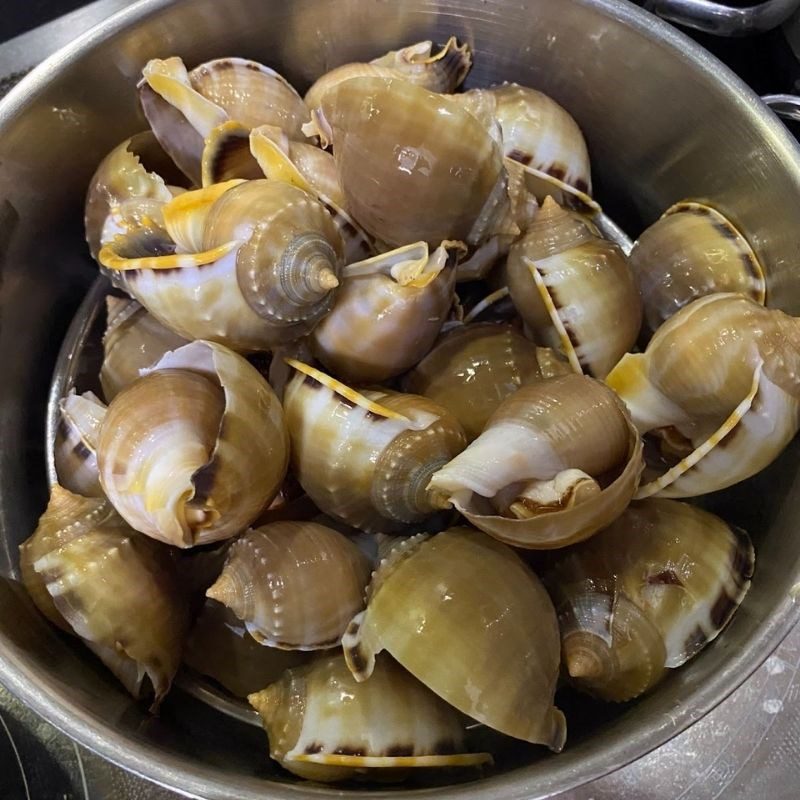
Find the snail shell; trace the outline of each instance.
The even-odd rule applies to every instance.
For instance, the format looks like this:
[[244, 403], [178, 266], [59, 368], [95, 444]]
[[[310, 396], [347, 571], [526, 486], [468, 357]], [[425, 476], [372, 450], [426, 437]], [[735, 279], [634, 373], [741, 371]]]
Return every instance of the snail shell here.
[[740, 294], [714, 294], [690, 302], [661, 326], [642, 354], [626, 355], [608, 376], [607, 382], [624, 400], [639, 431], [668, 432], [669, 440], [683, 442], [685, 452], [677, 463], [656, 468], [638, 492], [640, 499], [656, 493], [666, 497], [689, 497], [728, 487], [760, 471], [773, 461], [794, 436], [800, 426], [800, 338], [797, 320], [777, 310], [767, 309]]
[[178, 348], [189, 342], [162, 325], [136, 301], [109, 295], [106, 299], [107, 311], [107, 323], [103, 341], [104, 357], [100, 374], [100, 380], [106, 400], [110, 402], [120, 391], [138, 378], [141, 370], [151, 366], [167, 352]]
[[59, 483], [70, 492], [87, 497], [105, 497], [100, 484], [97, 459], [97, 451], [100, 428], [107, 408], [91, 391], [78, 396], [74, 391], [60, 402], [61, 415], [57, 429], [54, 447], [54, 460]]
[[325, 207], [304, 192], [283, 182], [259, 180], [221, 184], [184, 194], [164, 208], [166, 231], [140, 229], [128, 236], [119, 236], [99, 253], [100, 263], [117, 272], [124, 288], [165, 326], [187, 339], [206, 338], [242, 351], [265, 349], [304, 336], [332, 306], [343, 258], [343, 241]]
[[514, 304], [536, 338], [565, 354], [576, 372], [584, 372], [602, 379], [636, 342], [641, 324], [641, 300], [624, 254], [619, 246], [594, 234], [588, 225], [575, 214], [566, 211], [548, 197], [528, 231], [511, 249], [506, 266], [508, 286]]
[[362, 774], [375, 778], [375, 771], [428, 767], [469, 766], [493, 762], [489, 753], [470, 753], [466, 751], [464, 726], [460, 715], [387, 656], [379, 657], [369, 682], [359, 683], [351, 676], [342, 654], [318, 657], [308, 665], [288, 670], [279, 681], [247, 698], [261, 716], [269, 739], [270, 755], [285, 768], [301, 777], [324, 782], [342, 780]]
[[451, 98], [431, 92], [400, 79], [360, 77], [341, 82], [325, 93], [315, 116], [318, 128], [332, 144], [348, 211], [369, 234], [395, 248], [422, 239], [433, 247], [445, 240], [458, 240], [475, 245], [484, 240], [508, 213], [506, 177], [499, 145], [481, 122]]
[[313, 522], [287, 522], [274, 523], [245, 533], [230, 546], [224, 567], [218, 579], [206, 592], [206, 596], [224, 604], [241, 620], [252, 637], [261, 644], [284, 649], [313, 650], [337, 646], [351, 617], [363, 607], [364, 590], [370, 576], [370, 564], [358, 548], [339, 532]]
[[98, 456], [101, 484], [112, 503], [129, 524], [149, 536], [180, 547], [190, 547], [232, 537], [252, 522], [277, 493], [287, 470], [288, 439], [280, 403], [264, 379], [243, 358], [215, 343], [196, 341], [166, 355], [144, 376], [116, 396], [109, 406], [100, 433]]
[[386, 54], [367, 63], [351, 63], [340, 66], [324, 74], [311, 86], [304, 98], [308, 109], [319, 109], [323, 97], [335, 86], [349, 79], [357, 77], [397, 78], [405, 80], [433, 92], [448, 93], [454, 91], [463, 81], [472, 65], [471, 53], [468, 44], [459, 45], [455, 37], [451, 37], [438, 52], [433, 52], [434, 44], [430, 41], [423, 41]]
[[658, 682], [665, 668], [678, 668], [720, 633], [742, 601], [748, 589], [754, 565], [754, 551], [748, 537], [708, 512], [672, 500], [651, 499], [631, 505], [611, 526], [584, 543], [560, 554], [546, 580], [555, 601], [561, 629], [562, 653], [573, 684], [605, 700], [626, 701], [642, 693]]
[[161, 207], [172, 199], [175, 193], [183, 191], [167, 185], [162, 175], [173, 177], [175, 170], [149, 131], [129, 138], [116, 147], [101, 161], [90, 182], [85, 205], [85, 225], [86, 237], [92, 256], [96, 258], [101, 247], [111, 241], [118, 234], [128, 232], [138, 227], [144, 217], [150, 216], [161, 220]]
[[143, 111], [158, 141], [182, 171], [197, 185], [201, 185], [201, 167], [204, 142], [214, 129], [228, 121], [235, 121], [249, 128], [265, 124], [278, 126], [294, 139], [303, 140], [301, 127], [309, 118], [308, 109], [292, 86], [276, 72], [256, 62], [239, 58], [221, 58], [204, 63], [189, 72], [180, 58], [174, 57], [163, 60], [153, 59], [143, 68], [143, 79], [139, 85], [139, 96]]
[[454, 302], [455, 262], [464, 249], [459, 243], [445, 242], [432, 253], [425, 242], [419, 242], [346, 267], [343, 273], [344, 280], [333, 309], [311, 334], [310, 343], [312, 352], [326, 368], [344, 380], [353, 383], [378, 383], [403, 373], [419, 361], [431, 348]]
[[460, 454], [433, 475], [428, 491], [449, 502], [475, 526], [510, 545], [533, 549], [558, 548], [585, 539], [613, 521], [628, 504], [637, 488], [642, 467], [642, 444], [623, 403], [603, 384], [591, 378], [570, 374], [543, 380], [522, 387], [502, 401], [490, 418], [482, 434]]
[[292, 444], [293, 469], [303, 488], [321, 511], [367, 532], [390, 532], [403, 530], [408, 524], [421, 521], [441, 509], [426, 490], [431, 474], [464, 448], [466, 441], [460, 426], [445, 409], [426, 398], [384, 390], [357, 392], [319, 371], [297, 361], [290, 361], [296, 372], [285, 390], [284, 407]]
[[561, 658], [556, 617], [550, 599], [537, 578], [509, 548], [476, 531], [456, 527], [430, 538], [416, 536], [394, 549], [380, 565], [369, 588], [367, 610], [354, 618], [343, 641], [346, 661], [357, 680], [370, 682], [377, 655], [384, 649], [431, 690], [465, 714], [502, 733], [560, 751], [567, 735], [564, 715], [552, 705]]
[[146, 677], [154, 689], [153, 711], [167, 693], [180, 662], [180, 656], [188, 626], [188, 606], [181, 594], [174, 564], [167, 548], [133, 531], [104, 499], [79, 497], [54, 484], [48, 506], [34, 533], [19, 549], [23, 582], [36, 604], [49, 620], [78, 635], [104, 662], [137, 698], [144, 693]]
[[344, 209], [346, 201], [339, 179], [335, 161], [331, 154], [317, 147], [290, 141], [283, 132], [273, 127], [262, 126], [251, 131], [249, 135], [250, 151], [262, 174], [271, 180], [284, 181], [315, 196], [330, 214], [343, 239], [345, 260], [348, 264], [370, 257], [376, 253], [375, 243], [361, 228]]
[[215, 680], [236, 697], [245, 698], [250, 694], [279, 679], [284, 670], [306, 663], [309, 657], [308, 653], [261, 646], [247, 631], [244, 626], [231, 611], [221, 604], [207, 599], [190, 634], [184, 656], [184, 663], [196, 671]]
[[643, 300], [645, 321], [651, 332], [657, 330], [660, 325], [689, 302], [699, 297], [719, 292], [742, 293], [763, 305], [766, 297], [766, 283], [763, 268], [744, 236], [722, 213], [705, 204], [689, 201], [682, 201], [672, 206], [639, 237], [630, 254], [629, 264], [637, 279]]
[[551, 351], [536, 346], [510, 326], [487, 322], [459, 326], [445, 335], [434, 348], [406, 377], [404, 386], [408, 391], [425, 396], [448, 409], [463, 427], [469, 441], [479, 437], [489, 418], [502, 401], [521, 386], [555, 374], [564, 374], [571, 370], [566, 363], [546, 358]]
[[592, 192], [589, 157], [585, 141], [579, 126], [568, 112], [548, 96], [533, 89], [515, 84], [507, 84], [484, 91], [492, 94], [495, 102], [495, 116], [501, 128], [505, 156], [524, 165], [528, 187], [541, 203], [548, 196], [554, 197], [557, 202], [580, 211], [597, 211], [598, 207], [591, 197]]

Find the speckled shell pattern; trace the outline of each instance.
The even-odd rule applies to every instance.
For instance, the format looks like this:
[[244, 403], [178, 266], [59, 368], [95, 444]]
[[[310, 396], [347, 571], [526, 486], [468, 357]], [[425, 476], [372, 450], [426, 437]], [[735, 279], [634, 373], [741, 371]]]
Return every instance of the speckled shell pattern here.
[[284, 406], [292, 444], [293, 469], [304, 489], [320, 510], [359, 529], [374, 533], [398, 532], [433, 515], [440, 509], [427, 490], [431, 474], [467, 445], [464, 433], [454, 418], [443, 408], [427, 398], [385, 390], [356, 392], [315, 370], [305, 367], [296, 373], [286, 388]]
[[686, 497], [722, 489], [755, 474], [774, 460], [796, 433], [800, 424], [800, 339], [797, 320], [780, 311], [765, 308], [740, 294], [713, 294], [691, 302], [662, 325], [643, 353], [625, 355], [606, 380], [625, 402], [639, 431], [673, 430], [686, 442], [688, 454], [674, 465], [657, 469], [640, 491], [640, 498], [659, 492], [661, 496]]
[[357, 679], [368, 683], [378, 655], [383, 649], [439, 696], [469, 716], [504, 734], [560, 750], [566, 738], [566, 724], [562, 713], [552, 705], [560, 661], [557, 621], [550, 599], [537, 578], [510, 548], [468, 528], [453, 528], [429, 538], [418, 537], [401, 543], [378, 567], [370, 587], [366, 612], [354, 619], [343, 642], [348, 665]]
[[[122, 270], [120, 278], [126, 290], [163, 324], [187, 340], [201, 338], [222, 343], [238, 351], [264, 350], [306, 335], [333, 304], [334, 292], [343, 263], [343, 240], [326, 209], [306, 192], [279, 181], [256, 180], [236, 183], [207, 205], [201, 195], [196, 205], [190, 206], [190, 196], [179, 198], [168, 233], [153, 231], [152, 242], [142, 242], [143, 234], [129, 240], [116, 240], [112, 248], [101, 252], [101, 263], [114, 264], [110, 257], [116, 256]], [[188, 238], [187, 229], [194, 240], [185, 257], [177, 253], [175, 242]], [[198, 248], [208, 255], [207, 260], [195, 254]], [[170, 260], [161, 268], [162, 253]], [[135, 258], [155, 257], [141, 264]]]
[[35, 532], [20, 548], [23, 582], [39, 608], [52, 621], [72, 631], [85, 641], [118, 676], [135, 696], [144, 690], [143, 678], [148, 677], [154, 693], [154, 709], [168, 691], [178, 667], [189, 623], [188, 606], [180, 591], [174, 563], [167, 548], [133, 531], [104, 499], [79, 497], [56, 485], [51, 490], [50, 502]]
[[244, 533], [230, 546], [224, 567], [218, 579], [207, 591], [207, 596], [224, 604], [242, 621], [250, 635], [261, 644], [284, 649], [313, 650], [330, 648], [338, 645], [350, 619], [363, 607], [365, 590], [371, 570], [369, 561], [347, 537], [337, 531], [311, 521], [297, 522], [286, 521], [273, 523]]
[[[559, 547], [587, 538], [620, 515], [636, 491], [643, 465], [642, 444], [623, 403], [603, 383], [587, 377], [573, 374], [558, 376], [522, 387], [505, 399], [490, 418], [482, 434], [432, 478], [430, 489], [444, 496], [475, 526], [504, 542], [525, 548], [544, 549]], [[542, 487], [552, 498], [527, 510], [522, 516], [499, 514], [498, 501], [510, 492], [512, 500], [501, 505], [515, 507], [514, 497], [524, 497], [525, 488]], [[575, 489], [596, 488], [589, 497]], [[569, 479], [562, 488], [562, 475]]]
[[[573, 675], [573, 682], [606, 699], [627, 700], [656, 683], [664, 668], [680, 667], [722, 631], [747, 592], [754, 566], [754, 552], [748, 536], [707, 511], [668, 499], [649, 499], [633, 504], [609, 527], [589, 541], [558, 555], [546, 580], [552, 591], [558, 613], [567, 670], [583, 674]], [[637, 655], [635, 641], [627, 642], [624, 629], [614, 629], [613, 614], [622, 602], [634, 605], [633, 613], [644, 617], [636, 626], [650, 625], [658, 634], [661, 644], [651, 643], [644, 635]]]
[[232, 537], [253, 521], [278, 491], [287, 470], [288, 438], [279, 400], [264, 379], [242, 357], [215, 343], [197, 341], [166, 354], [147, 374], [118, 395], [110, 405], [100, 433], [98, 456], [102, 486], [118, 511], [132, 526], [148, 535], [182, 548]]
[[437, 766], [462, 766], [492, 762], [488, 753], [468, 753], [463, 719], [456, 710], [440, 699], [387, 655], [379, 656], [369, 682], [358, 683], [349, 671], [342, 653], [317, 658], [310, 665], [288, 670], [280, 680], [248, 698], [261, 717], [270, 742], [270, 756], [288, 770], [303, 777], [326, 782], [346, 779], [368, 771]]

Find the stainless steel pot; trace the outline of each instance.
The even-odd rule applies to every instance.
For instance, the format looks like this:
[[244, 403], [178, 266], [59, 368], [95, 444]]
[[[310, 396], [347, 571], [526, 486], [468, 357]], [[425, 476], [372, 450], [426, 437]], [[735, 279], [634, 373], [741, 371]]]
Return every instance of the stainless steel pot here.
[[[800, 150], [770, 110], [721, 64], [663, 22], [622, 0], [405, 0], [401, 4], [372, 0], [142, 0], [44, 63], [0, 104], [0, 540], [0, 674], [2, 683], [59, 728], [118, 764], [192, 796], [207, 798], [293, 798], [336, 793], [289, 782], [270, 767], [262, 734], [176, 691], [156, 720], [131, 701], [91, 655], [43, 622], [17, 584], [17, 544], [30, 533], [45, 501], [44, 412], [53, 364], [71, 316], [96, 273], [83, 242], [81, 214], [84, 188], [99, 158], [122, 138], [143, 127], [132, 87], [146, 58], [178, 53], [191, 63], [226, 53], [254, 57], [276, 67], [301, 88], [332, 65], [373, 55], [403, 42], [458, 34], [476, 49], [472, 86], [512, 79], [544, 89], [573, 112], [587, 135], [596, 176], [596, 194], [612, 217], [634, 235], [676, 199], [705, 197], [731, 216], [746, 232], [769, 269], [769, 302], [800, 315], [800, 245], [796, 216], [800, 203]], [[760, 555], [753, 589], [732, 625], [720, 639], [641, 702], [607, 710], [596, 707], [572, 714], [568, 749], [558, 757], [521, 750], [499, 763], [497, 773], [483, 781], [437, 790], [456, 798], [540, 798], [585, 782], [646, 753], [706, 713], [762, 662], [798, 617], [794, 598], [800, 587], [800, 526], [796, 526], [800, 486], [800, 443], [795, 443], [764, 475], [709, 500], [709, 505], [752, 532]]]

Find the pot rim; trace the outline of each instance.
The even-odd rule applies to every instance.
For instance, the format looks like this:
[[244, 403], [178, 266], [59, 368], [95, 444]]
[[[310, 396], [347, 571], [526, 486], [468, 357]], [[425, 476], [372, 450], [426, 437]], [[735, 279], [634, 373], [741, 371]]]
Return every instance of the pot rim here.
[[[746, 648], [730, 654], [723, 668], [687, 697], [687, 701], [633, 739], [617, 741], [590, 758], [569, 759], [569, 751], [549, 761], [550, 770], [546, 780], [529, 778], [524, 767], [484, 780], [443, 788], [402, 791], [365, 790], [357, 795], [364, 798], [387, 798], [421, 797], [444, 793], [459, 800], [481, 800], [501, 796], [513, 800], [551, 797], [616, 771], [672, 739], [723, 701], [760, 666], [785, 637], [800, 617], [800, 607], [790, 595], [770, 615]], [[69, 700], [48, 679], [28, 666], [24, 653], [0, 637], [0, 680], [8, 690], [57, 729], [112, 763], [170, 790], [198, 800], [236, 797], [242, 800], [294, 800], [298, 798], [342, 796], [338, 790], [301, 783], [284, 783], [248, 776], [232, 786], [231, 777], [184, 756], [172, 755], [168, 764], [157, 747], [120, 734], [105, 719], [73, 707]], [[589, 6], [680, 55], [700, 70], [711, 72], [761, 130], [765, 140], [778, 146], [787, 168], [794, 168], [800, 182], [800, 147], [779, 119], [735, 73], [695, 42], [664, 21], [625, 0], [571, 0], [580, 5]], [[39, 64], [0, 101], [0, 132], [21, 114], [45, 91], [51, 79], [77, 62], [90, 50], [172, 5], [175, 0], [140, 0], [109, 17]], [[800, 587], [800, 566], [795, 566], [795, 577]]]

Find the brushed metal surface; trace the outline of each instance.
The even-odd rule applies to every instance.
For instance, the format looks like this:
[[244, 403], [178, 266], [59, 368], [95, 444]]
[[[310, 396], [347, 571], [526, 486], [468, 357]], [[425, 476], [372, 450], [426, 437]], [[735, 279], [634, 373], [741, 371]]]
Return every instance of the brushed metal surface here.
[[[280, 69], [301, 88], [326, 68], [419, 38], [443, 39], [452, 32], [472, 42], [477, 55], [472, 85], [512, 78], [541, 88], [571, 109], [587, 134], [601, 202], [628, 233], [635, 234], [672, 202], [686, 196], [706, 197], [732, 216], [753, 240], [769, 271], [771, 302], [798, 313], [800, 299], [794, 267], [798, 254], [793, 215], [800, 199], [800, 152], [777, 120], [735, 76], [684, 37], [628, 3], [611, 0], [529, 0], [525, 2], [408, 2], [299, 0], [290, 4], [261, 1], [143, 0], [41, 66], [0, 104], [0, 353], [5, 367], [0, 396], [0, 573], [11, 579], [16, 575], [16, 544], [30, 532], [45, 500], [44, 407], [53, 362], [70, 319], [95, 273], [82, 244], [81, 211], [83, 189], [100, 155], [143, 124], [130, 88], [146, 58], [178, 52], [191, 62], [232, 52], [258, 58]], [[765, 475], [712, 499], [710, 505], [753, 532], [760, 557], [752, 593], [728, 632], [685, 669], [672, 675], [653, 695], [606, 718], [598, 711], [572, 728], [570, 748], [558, 758], [525, 749], [485, 780], [448, 789], [449, 797], [543, 797], [578, 786], [647, 752], [705, 714], [761, 663], [797, 618], [792, 591], [800, 579], [800, 533], [795, 524], [798, 446], [793, 446]], [[287, 781], [265, 760], [263, 736], [176, 692], [155, 720], [135, 706], [92, 657], [48, 627], [36, 614], [14, 580], [0, 581], [0, 679], [31, 707], [95, 752], [194, 797], [284, 798], [331, 793]]]
[[765, 0], [746, 7], [733, 7], [728, 4], [711, 0], [648, 0], [644, 4], [645, 8], [672, 22], [716, 35], [725, 36], [743, 36], [770, 30], [784, 23], [800, 6], [799, 0]]

